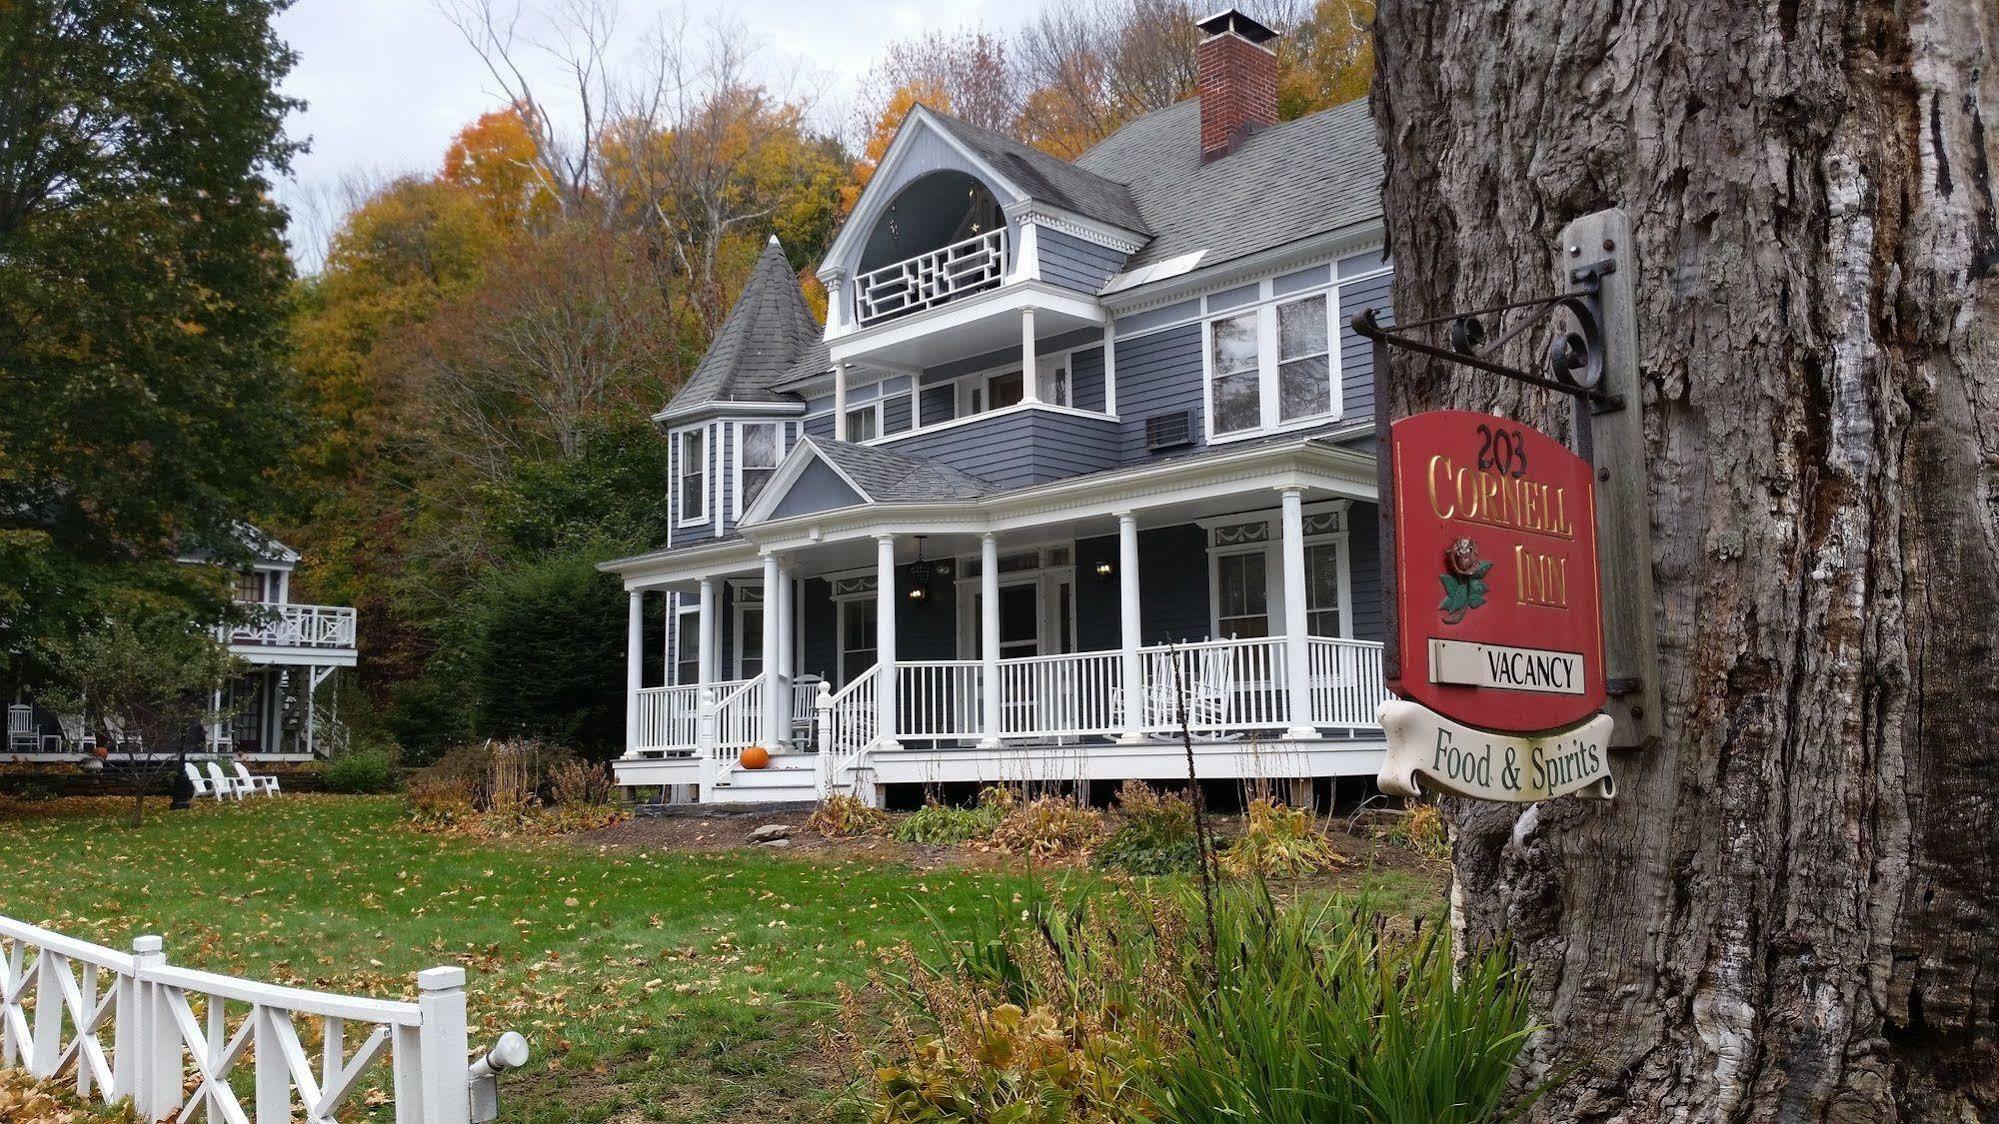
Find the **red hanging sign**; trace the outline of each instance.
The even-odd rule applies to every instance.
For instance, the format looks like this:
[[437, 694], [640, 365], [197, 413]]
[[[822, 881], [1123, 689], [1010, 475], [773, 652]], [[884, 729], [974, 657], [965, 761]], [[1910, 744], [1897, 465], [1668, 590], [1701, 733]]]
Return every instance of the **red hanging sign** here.
[[1592, 469], [1588, 462], [1538, 430], [1496, 416], [1466, 411], [1436, 411], [1395, 421], [1390, 431], [1400, 675], [1389, 682], [1390, 690], [1452, 719], [1485, 730], [1530, 733], [1571, 727], [1599, 711], [1606, 697]]

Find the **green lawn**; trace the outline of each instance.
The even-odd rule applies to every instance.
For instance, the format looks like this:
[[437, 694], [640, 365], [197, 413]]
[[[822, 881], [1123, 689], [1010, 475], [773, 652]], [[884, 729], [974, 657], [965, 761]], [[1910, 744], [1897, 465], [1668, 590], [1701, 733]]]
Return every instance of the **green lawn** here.
[[417, 833], [404, 825], [400, 798], [286, 796], [279, 800], [150, 813], [142, 830], [125, 827], [128, 804], [106, 801], [79, 815], [73, 804], [0, 808], [0, 913], [122, 949], [136, 933], [160, 933], [173, 963], [338, 991], [409, 998], [411, 972], [442, 963], [468, 968], [475, 1046], [513, 1028], [531, 1038], [535, 1060], [503, 1083], [503, 1119], [518, 1121], [819, 1119], [846, 1075], [821, 1045], [838, 981], [857, 982], [875, 951], [929, 932], [919, 901], [944, 918], [1023, 889], [1024, 876], [914, 870], [885, 864], [786, 861], [776, 853], [712, 856], [589, 849], [566, 843], [475, 843]]

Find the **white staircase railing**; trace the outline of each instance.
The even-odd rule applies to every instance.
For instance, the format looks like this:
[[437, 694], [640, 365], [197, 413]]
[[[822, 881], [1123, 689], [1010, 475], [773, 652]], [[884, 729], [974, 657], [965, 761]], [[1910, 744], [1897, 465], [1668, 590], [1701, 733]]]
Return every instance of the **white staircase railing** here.
[[860, 324], [864, 325], [942, 304], [960, 296], [997, 286], [1005, 279], [1007, 249], [1006, 227], [1002, 226], [934, 250], [858, 275], [855, 285], [856, 315]]
[[717, 700], [715, 712], [716, 736], [712, 748], [718, 758], [726, 755], [724, 751], [741, 749], [765, 741], [764, 711], [767, 677], [761, 675], [754, 678], [715, 686]]
[[844, 787], [851, 789], [855, 779], [850, 775], [863, 764], [867, 753], [877, 739], [879, 722], [878, 701], [878, 682], [881, 670], [878, 663], [864, 671], [838, 692], [822, 689], [815, 700], [816, 728], [820, 744], [818, 764], [818, 783], [821, 796], [830, 795]]
[[[290, 1122], [299, 1106], [310, 1124], [331, 1124], [344, 1106], [385, 1093], [393, 1102], [397, 1124], [467, 1124], [494, 1118], [493, 1076], [526, 1061], [526, 1043], [510, 1032], [491, 1053], [474, 1064], [469, 1057], [464, 969], [452, 966], [418, 972], [416, 1002], [377, 1000], [273, 985], [168, 965], [158, 936], [141, 936], [126, 954], [0, 916], [0, 1066], [22, 1066], [34, 1078], [50, 1082], [71, 1073], [78, 1098], [110, 1103], [129, 1096], [139, 1119], [228, 1121], [235, 1124]], [[247, 1054], [251, 1060], [247, 1110], [231, 1075]], [[369, 1089], [371, 1070], [386, 1058], [390, 1077], [386, 1090]], [[299, 1020], [308, 1020], [309, 1034], [301, 1038]]]

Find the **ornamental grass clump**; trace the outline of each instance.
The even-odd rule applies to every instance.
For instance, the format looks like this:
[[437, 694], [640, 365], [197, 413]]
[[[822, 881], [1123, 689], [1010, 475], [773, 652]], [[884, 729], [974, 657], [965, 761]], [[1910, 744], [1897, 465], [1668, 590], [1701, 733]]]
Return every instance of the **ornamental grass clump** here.
[[1241, 877], [1298, 877], [1317, 873], [1346, 862], [1324, 835], [1309, 811], [1288, 807], [1269, 798], [1258, 798], [1249, 805], [1243, 834], [1220, 853], [1220, 864], [1225, 873]]
[[604, 827], [623, 821], [626, 811], [610, 804], [616, 786], [607, 766], [582, 761], [570, 751], [531, 740], [503, 740], [456, 748], [411, 778], [408, 789], [412, 820], [419, 828], [484, 838], [529, 835], [558, 835]]
[[806, 827], [828, 838], [839, 838], [881, 834], [887, 831], [891, 818], [887, 812], [873, 807], [858, 797], [846, 794], [834, 794], [823, 799], [808, 819]]
[[1090, 853], [1094, 865], [1131, 874], [1151, 876], [1196, 871], [1200, 866], [1201, 850], [1193, 803], [1179, 793], [1161, 793], [1142, 781], [1127, 780], [1118, 793], [1116, 805], [1116, 827]]
[[1009, 807], [991, 833], [991, 844], [995, 849], [1036, 858], [1058, 858], [1084, 854], [1104, 833], [1104, 818], [1101, 813], [1074, 800], [1048, 795]]
[[1500, 1119], [1519, 1102], [1509, 1099], [1514, 1064], [1531, 1030], [1523, 983], [1501, 948], [1466, 955], [1454, 980], [1450, 943], [1438, 927], [1383, 918], [1362, 901], [1333, 898], [1280, 906], [1263, 886], [1235, 883], [1216, 895], [1211, 924], [1192, 894], [1098, 896], [1061, 902], [1039, 892], [972, 919], [954, 918], [962, 937], [948, 939], [942, 926], [929, 950], [904, 949], [875, 972], [865, 992], [845, 995], [847, 1029], [862, 1073], [853, 1090], [870, 1118], [880, 1121], [1057, 1122], [1155, 1121], [1194, 1124], [1233, 1120], [1302, 1124], [1464, 1124]]

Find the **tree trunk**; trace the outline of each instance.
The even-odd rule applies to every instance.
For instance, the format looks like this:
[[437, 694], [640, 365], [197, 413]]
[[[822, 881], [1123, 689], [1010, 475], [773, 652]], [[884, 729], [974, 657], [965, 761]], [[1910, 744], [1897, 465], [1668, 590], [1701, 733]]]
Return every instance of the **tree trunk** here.
[[[1992, 177], [1999, 115], [1999, 9], [1989, 0], [1918, 3], [1572, 4], [1546, 0], [1382, 0], [1373, 109], [1389, 161], [1384, 202], [1402, 320], [1551, 292], [1557, 231], [1579, 214], [1617, 204], [1633, 217], [1665, 734], [1655, 751], [1617, 756], [1619, 798], [1601, 806], [1566, 800], [1523, 810], [1454, 801], [1457, 924], [1472, 942], [1510, 934], [1546, 1029], [1528, 1052], [1532, 1073], [1580, 1067], [1533, 1115], [1545, 1121], [1973, 1121], [1999, 1118], [1999, 580], [1999, 248]], [[1543, 394], [1397, 356], [1397, 414], [1449, 405], [1494, 409], [1565, 432], [1566, 409]]]

